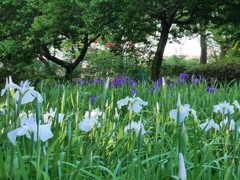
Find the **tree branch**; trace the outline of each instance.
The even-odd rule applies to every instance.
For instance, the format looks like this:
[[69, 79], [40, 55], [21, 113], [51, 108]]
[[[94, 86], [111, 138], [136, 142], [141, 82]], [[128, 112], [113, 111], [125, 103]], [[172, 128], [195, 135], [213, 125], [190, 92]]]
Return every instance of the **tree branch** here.
[[65, 67], [69, 66], [70, 63], [64, 61], [54, 56], [52, 56], [48, 48], [44, 43], [42, 46], [41, 44], [41, 54], [42, 52], [41, 56], [42, 55], [47, 59], [63, 67]]
[[38, 57], [40, 61], [44, 64], [47, 70], [51, 73], [53, 73], [47, 59], [42, 55], [38, 54]]
[[72, 69], [75, 69], [80, 62], [83, 61], [83, 60], [88, 49], [88, 48], [91, 44], [92, 43], [102, 35], [98, 34], [95, 38], [89, 40], [88, 35], [87, 33], [84, 38], [84, 45], [80, 53], [80, 54], [75, 61], [71, 66]]

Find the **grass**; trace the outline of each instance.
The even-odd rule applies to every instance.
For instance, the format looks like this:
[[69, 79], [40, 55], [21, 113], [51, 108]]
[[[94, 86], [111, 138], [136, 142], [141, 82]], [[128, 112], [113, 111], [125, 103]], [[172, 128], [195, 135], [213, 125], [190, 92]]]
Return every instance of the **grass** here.
[[[52, 107], [57, 108], [57, 113], [64, 113], [65, 117], [63, 123], [57, 123], [57, 116], [53, 119], [52, 127], [53, 137], [46, 142], [34, 141], [23, 136], [17, 138], [16, 147], [8, 140], [7, 133], [19, 126], [20, 119], [13, 100], [10, 94], [5, 96], [4, 103], [6, 110], [6, 114], [0, 114], [1, 147], [0, 152], [0, 179], [12, 178], [17, 179], [179, 179], [179, 152], [183, 153], [187, 175], [187, 179], [240, 179], [239, 151], [239, 131], [229, 131], [227, 126], [217, 131], [213, 128], [206, 132], [198, 126], [208, 118], [213, 118], [218, 125], [224, 118], [220, 113], [213, 112], [213, 106], [225, 100], [231, 103], [235, 100], [240, 101], [239, 87], [237, 83], [231, 86], [226, 84], [221, 86], [213, 93], [207, 93], [206, 88], [206, 83], [194, 84], [181, 84], [166, 88], [160, 87], [151, 93], [149, 89], [154, 85], [146, 82], [140, 82], [135, 87], [138, 92], [137, 96], [149, 103], [138, 113], [131, 113], [125, 106], [120, 109], [117, 108], [117, 101], [128, 96], [132, 97], [131, 86], [127, 84], [117, 88], [104, 89], [104, 85], [99, 84], [73, 85], [69, 84], [63, 85], [55, 85], [51, 88], [41, 85], [40, 91], [43, 97], [43, 104], [33, 102], [22, 106], [19, 112], [36, 113], [40, 121], [43, 121], [43, 115]], [[169, 114], [171, 110], [177, 108], [178, 93], [181, 93], [181, 104], [188, 104], [197, 111], [198, 119], [194, 120], [192, 115], [185, 119], [184, 125], [178, 126], [176, 121], [170, 118]], [[89, 133], [79, 130], [78, 124], [84, 117], [85, 111], [98, 108], [104, 113], [99, 118], [100, 128], [94, 127]], [[124, 127], [132, 121], [136, 122], [141, 120], [147, 133], [141, 136], [133, 131], [124, 132]], [[240, 113], [236, 108], [234, 114], [231, 115], [235, 122], [239, 122]], [[97, 101], [92, 103], [88, 102], [91, 96], [97, 96]]]

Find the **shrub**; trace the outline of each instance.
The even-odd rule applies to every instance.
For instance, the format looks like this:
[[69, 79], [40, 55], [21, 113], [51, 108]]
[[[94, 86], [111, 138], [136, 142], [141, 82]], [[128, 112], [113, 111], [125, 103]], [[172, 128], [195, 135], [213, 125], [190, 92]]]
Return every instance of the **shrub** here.
[[233, 80], [239, 80], [240, 76], [240, 62], [238, 61], [219, 61], [217, 62], [211, 63], [204, 65], [200, 65], [193, 67], [186, 71], [187, 73], [191, 75], [196, 74], [203, 76], [208, 79], [215, 78], [216, 78], [217, 81], [222, 82], [229, 82]]
[[161, 69], [161, 76], [169, 76], [173, 77], [175, 76], [179, 76], [180, 73], [184, 72], [189, 69], [189, 68], [198, 64], [199, 64], [199, 60], [197, 59], [186, 60], [184, 56], [178, 56], [174, 55], [174, 56], [169, 57], [165, 59], [164, 60]]
[[107, 50], [104, 50], [96, 49], [92, 52], [87, 54], [84, 60], [88, 63], [88, 67], [84, 68], [83, 69], [81, 65], [75, 69], [73, 77], [78, 78], [92, 78], [103, 77], [112, 76], [110, 77], [122, 76], [127, 75], [125, 76], [130, 76], [135, 79], [137, 79], [140, 75], [142, 79], [147, 77], [146, 73], [144, 69], [139, 66], [137, 62], [133, 58], [121, 55], [117, 55]]

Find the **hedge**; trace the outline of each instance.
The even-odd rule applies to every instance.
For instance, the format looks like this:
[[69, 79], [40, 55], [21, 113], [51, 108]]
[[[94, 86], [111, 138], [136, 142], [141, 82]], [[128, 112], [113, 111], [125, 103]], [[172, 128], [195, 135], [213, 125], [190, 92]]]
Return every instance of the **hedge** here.
[[197, 75], [205, 77], [206, 79], [215, 78], [216, 78], [217, 81], [222, 82], [229, 82], [234, 80], [239, 81], [240, 79], [240, 61], [220, 61], [212, 63], [211, 63], [204, 65], [199, 65], [195, 67], [193, 67], [185, 71], [190, 75]]

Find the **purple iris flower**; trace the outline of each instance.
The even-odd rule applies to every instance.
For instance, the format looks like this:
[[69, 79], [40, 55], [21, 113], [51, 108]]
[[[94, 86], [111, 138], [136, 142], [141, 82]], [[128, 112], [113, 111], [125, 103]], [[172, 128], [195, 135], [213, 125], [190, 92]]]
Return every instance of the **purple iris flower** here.
[[112, 82], [110, 85], [111, 88], [114, 88], [115, 86], [114, 82], [113, 84]]
[[162, 78], [158, 79], [158, 80], [154, 82], [154, 86], [156, 87], [160, 87], [162, 84]]
[[78, 82], [78, 84], [80, 84], [84, 85], [85, 83], [86, 82], [82, 79], [79, 79]]
[[155, 89], [155, 87], [153, 87], [148, 90], [152, 93]]
[[90, 79], [89, 82], [90, 84], [94, 84], [94, 79]]
[[131, 78], [130, 83], [132, 85], [138, 84], [133, 80]]
[[114, 80], [114, 84], [117, 85], [121, 85], [125, 82], [120, 78], [115, 78]]
[[91, 103], [95, 103], [93, 102], [97, 101], [97, 97], [95, 96], [93, 96], [89, 98], [89, 100]]
[[96, 84], [103, 84], [104, 82], [105, 81], [101, 78], [97, 78], [99, 79], [96, 79]]
[[171, 87], [175, 86], [175, 83], [174, 82], [170, 84], [169, 87]]
[[201, 82], [200, 81], [198, 78], [194, 77], [191, 81], [192, 84], [197, 83]]
[[206, 89], [207, 92], [211, 92], [211, 93], [215, 92], [215, 89], [211, 86]]
[[180, 74], [180, 79], [186, 79], [190, 76], [184, 72]]
[[125, 82], [127, 85], [130, 81], [131, 83], [131, 78], [129, 77], [125, 77]]
[[134, 88], [131, 89], [131, 90], [134, 96], [138, 94], [138, 91]]

